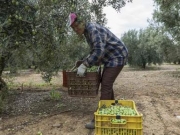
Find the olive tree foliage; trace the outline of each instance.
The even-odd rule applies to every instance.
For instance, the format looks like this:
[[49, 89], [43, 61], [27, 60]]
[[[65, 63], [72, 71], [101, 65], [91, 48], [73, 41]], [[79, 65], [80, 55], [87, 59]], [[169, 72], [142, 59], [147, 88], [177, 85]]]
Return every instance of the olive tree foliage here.
[[[25, 61], [25, 59], [21, 59], [21, 56], [26, 56], [24, 55], [28, 52], [26, 51], [31, 48], [30, 44], [28, 44], [32, 36], [33, 25], [34, 17], [36, 11], [36, 7], [29, 1], [25, 1], [17, 0], [19, 1], [13, 0], [1, 0], [0, 3], [0, 91], [2, 94], [0, 93], [0, 97], [4, 98], [3, 92], [1, 91], [5, 91], [7, 90], [7, 86], [5, 82], [2, 78], [2, 74], [5, 68], [8, 64], [15, 67], [16, 62], [19, 62], [19, 65], [23, 65]], [[12, 63], [9, 62], [12, 61]]]
[[177, 54], [178, 54], [177, 50], [177, 46], [175, 42], [174, 41], [174, 40], [169, 33], [170, 32], [165, 31], [163, 26], [159, 27], [155, 27], [154, 29], [156, 29], [157, 34], [158, 32], [158, 37], [157, 35], [154, 41], [156, 41], [160, 48], [160, 51], [163, 57], [163, 61], [166, 62], [170, 63], [175, 61], [176, 59], [177, 61]]
[[34, 59], [35, 63], [43, 74], [43, 78], [47, 79], [47, 82], [51, 80], [52, 75], [54, 75], [61, 69], [69, 69], [73, 67], [76, 60], [81, 59], [88, 55], [89, 50], [86, 42], [83, 37], [79, 37], [74, 33], [70, 27], [67, 27], [67, 19], [70, 12], [76, 12], [78, 16], [84, 21], [87, 22], [91, 21], [96, 22], [102, 25], [106, 25], [106, 20], [105, 15], [103, 12], [103, 7], [107, 5], [104, 4], [112, 5], [115, 9], [119, 10], [120, 8], [124, 6], [126, 1], [122, 0], [114, 1], [115, 2], [107, 1], [101, 1], [103, 0], [89, 2], [88, 0], [72, 0], [68, 1], [64, 0], [51, 0], [51, 2], [48, 0], [42, 0], [38, 2], [39, 8], [38, 12], [37, 12], [35, 33], [33, 43], [36, 47], [34, 55]]
[[[75, 12], [83, 18], [86, 22], [90, 21], [94, 21], [104, 25], [106, 22], [105, 14], [103, 14], [103, 8], [106, 4], [111, 5], [118, 10], [126, 4], [126, 0], [117, 0], [113, 1], [107, 0], [99, 0], [91, 2], [91, 3], [87, 0], [25, 0], [0, 0], [0, 48], [1, 46], [0, 55], [0, 78], [5, 67], [11, 70], [15, 70], [17, 69], [26, 67], [30, 65], [34, 65], [41, 72], [44, 79], [48, 82], [50, 82], [52, 76], [56, 74], [60, 69], [67, 69], [74, 65], [74, 61], [83, 58], [88, 51], [88, 47], [83, 37], [78, 37], [67, 24], [69, 12]], [[6, 82], [1, 81], [4, 85]], [[2, 88], [1, 84], [0, 88]]]
[[162, 64], [162, 63], [168, 56], [169, 55], [168, 50], [171, 45], [173, 45], [173, 41], [169, 38], [167, 34], [164, 33], [156, 28], [150, 27], [145, 28], [147, 29], [142, 29], [138, 31], [136, 30], [131, 30], [126, 33], [125, 32], [121, 38], [126, 45], [127, 45], [129, 52], [128, 60], [128, 64], [131, 66], [138, 66], [144, 68], [146, 68], [147, 64], [149, 65], [152, 64]]
[[[101, 22], [102, 18], [98, 18], [89, 14], [96, 9], [92, 9], [90, 4], [86, 1], [80, 1], [52, 0], [51, 2], [48, 0], [42, 0], [38, 2], [39, 9], [36, 14], [35, 27], [35, 33], [32, 40], [32, 45], [33, 43], [35, 49], [33, 53], [33, 59], [34, 63], [38, 68], [41, 72], [45, 81], [50, 82], [53, 75], [56, 75], [60, 69], [70, 69], [74, 65], [75, 61], [79, 59], [88, 53], [87, 45], [82, 37], [78, 37], [67, 24], [68, 20], [68, 16], [70, 12], [76, 12], [82, 19], [86, 21], [95, 20]], [[101, 15], [103, 18], [102, 12], [98, 12], [97, 16]]]
[[110, 0], [92, 0], [92, 3], [96, 4], [94, 5], [99, 5], [101, 7], [112, 6], [115, 10], [120, 11], [121, 8], [125, 6], [127, 2], [132, 2], [132, 0], [112, 0], [114, 1]]
[[168, 1], [170, 0], [154, 0], [155, 6], [156, 7], [153, 14], [153, 20], [157, 23], [165, 28], [164, 30], [169, 33], [169, 34], [174, 41], [175, 47], [173, 50], [169, 50], [169, 52], [173, 51], [174, 55], [170, 55], [173, 57], [170, 58], [170, 56], [168, 60], [172, 60], [171, 62], [179, 61], [177, 62], [180, 63], [180, 1], [178, 0]]
[[128, 49], [128, 64], [131, 66], [136, 65], [136, 61], [138, 61], [134, 59], [136, 59], [138, 54], [137, 51], [139, 50], [138, 46], [139, 42], [138, 31], [136, 30], [129, 30], [129, 31], [123, 34], [121, 38], [122, 40], [126, 45]]
[[162, 64], [164, 56], [161, 47], [165, 45], [166, 43], [165, 41], [164, 43], [164, 38], [170, 39], [167, 36], [159, 31], [158, 29], [151, 27], [149, 27], [144, 30], [141, 30], [140, 33], [139, 37], [140, 43], [139, 45], [140, 47], [143, 51], [141, 51], [141, 59], [143, 64], [143, 68], [145, 68], [146, 64]]

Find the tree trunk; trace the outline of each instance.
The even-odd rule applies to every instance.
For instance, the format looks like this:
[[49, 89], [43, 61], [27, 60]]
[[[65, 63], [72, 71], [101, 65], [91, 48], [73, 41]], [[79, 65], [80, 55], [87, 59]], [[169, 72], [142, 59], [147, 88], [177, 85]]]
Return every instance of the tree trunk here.
[[2, 78], [2, 74], [5, 67], [5, 58], [1, 56], [0, 59], [0, 95], [3, 100], [7, 95], [8, 93], [8, 88], [6, 83]]
[[67, 82], [67, 77], [66, 70], [64, 70], [62, 71], [63, 77], [63, 87], [68, 87]]
[[143, 62], [143, 67], [145, 70], [146, 66], [146, 62]]
[[2, 76], [2, 73], [5, 67], [5, 58], [2, 56], [0, 56], [0, 76]]

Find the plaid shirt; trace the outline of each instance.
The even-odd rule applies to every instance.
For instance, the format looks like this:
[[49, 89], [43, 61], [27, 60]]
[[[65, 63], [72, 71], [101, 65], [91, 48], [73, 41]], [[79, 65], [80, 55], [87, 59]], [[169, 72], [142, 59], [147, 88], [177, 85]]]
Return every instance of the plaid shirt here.
[[84, 36], [85, 36], [87, 41], [90, 46], [91, 50], [90, 54], [85, 60], [83, 63], [84, 64], [88, 67], [99, 64], [104, 64], [105, 67], [113, 67], [125, 65], [127, 60], [128, 52], [128, 51], [126, 47], [121, 41], [120, 39], [119, 39], [111, 32], [106, 28], [97, 24], [93, 23], [87, 23], [85, 27]]

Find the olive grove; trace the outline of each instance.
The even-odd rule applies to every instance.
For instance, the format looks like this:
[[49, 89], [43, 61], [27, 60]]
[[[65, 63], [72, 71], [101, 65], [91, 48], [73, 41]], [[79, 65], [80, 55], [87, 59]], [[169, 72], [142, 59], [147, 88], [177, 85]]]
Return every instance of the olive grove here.
[[84, 38], [78, 36], [67, 26], [68, 16], [70, 12], [75, 12], [81, 16], [86, 21], [95, 21], [103, 25], [107, 24], [106, 23], [106, 18], [102, 8], [109, 5], [118, 11], [128, 2], [132, 0], [117, 0], [113, 1], [109, 0], [92, 0], [91, 2], [87, 0], [25, 0], [0, 0], [0, 98], [3, 99], [8, 88], [6, 82], [2, 79], [3, 71], [7, 70], [11, 73], [15, 73], [19, 70], [28, 68], [31, 66], [35, 67], [42, 75], [43, 79], [47, 82], [50, 82], [53, 75], [56, 75], [57, 72], [63, 69], [67, 69], [73, 66], [75, 61], [82, 58], [87, 54], [89, 50]]

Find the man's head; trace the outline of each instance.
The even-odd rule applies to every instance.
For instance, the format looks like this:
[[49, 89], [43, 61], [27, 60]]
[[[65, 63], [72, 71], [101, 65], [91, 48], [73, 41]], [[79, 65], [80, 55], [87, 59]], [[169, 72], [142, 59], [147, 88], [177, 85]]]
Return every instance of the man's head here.
[[84, 32], [85, 27], [85, 23], [81, 20], [78, 18], [77, 14], [73, 13], [70, 13], [69, 16], [69, 26], [71, 26], [71, 27], [78, 35], [82, 35]]

